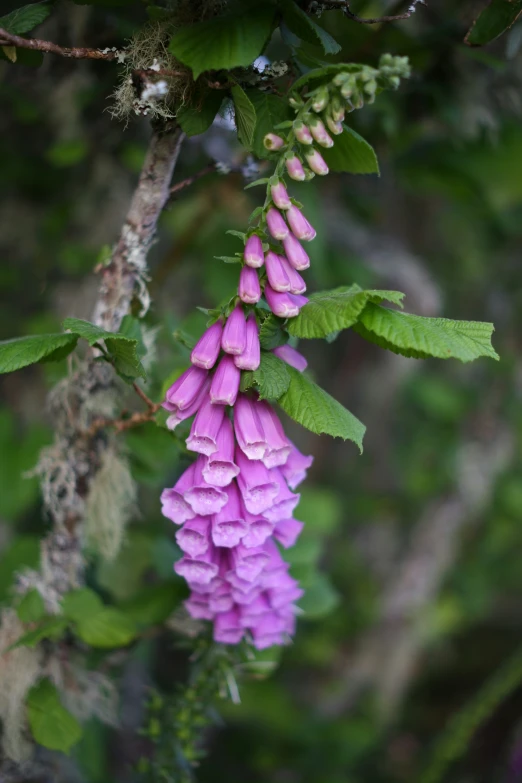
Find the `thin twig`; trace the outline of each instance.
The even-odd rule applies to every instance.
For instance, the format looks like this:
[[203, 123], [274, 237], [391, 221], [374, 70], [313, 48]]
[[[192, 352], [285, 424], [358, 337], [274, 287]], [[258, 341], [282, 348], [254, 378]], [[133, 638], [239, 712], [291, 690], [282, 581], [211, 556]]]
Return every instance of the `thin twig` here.
[[364, 24], [375, 24], [398, 21], [407, 19], [411, 17], [415, 11], [418, 3], [425, 5], [425, 0], [414, 0], [407, 11], [401, 14], [395, 15], [391, 15], [373, 18], [366, 18], [360, 17], [349, 9], [349, 0], [327, 0], [327, 2], [321, 3], [322, 10], [341, 10], [348, 17], [354, 21]]
[[148, 410], [144, 412], [136, 412], [130, 416], [126, 416], [123, 410], [119, 418], [113, 418], [99, 417], [93, 420], [89, 428], [82, 433], [84, 437], [91, 438], [100, 430], [110, 427], [114, 428], [118, 433], [150, 421], [154, 420], [154, 417], [161, 407], [161, 403], [154, 403], [139, 386], [135, 381], [132, 385], [139, 397], [144, 401], [147, 406]]
[[81, 59], [116, 60], [120, 52], [114, 49], [108, 49], [104, 50], [80, 47], [63, 47], [52, 42], [36, 39], [28, 39], [10, 33], [4, 29], [0, 27], [0, 46], [13, 46], [19, 48], [39, 51], [43, 52], [56, 54], [66, 58]]
[[147, 406], [152, 412], [156, 413], [160, 406], [159, 404], [153, 402], [138, 385], [135, 381], [132, 385], [134, 389], [140, 398], [144, 401]]
[[193, 175], [177, 183], [171, 187], [169, 192], [171, 197], [193, 184], [194, 182], [208, 174], [216, 171], [218, 163], [214, 162], [209, 164]]

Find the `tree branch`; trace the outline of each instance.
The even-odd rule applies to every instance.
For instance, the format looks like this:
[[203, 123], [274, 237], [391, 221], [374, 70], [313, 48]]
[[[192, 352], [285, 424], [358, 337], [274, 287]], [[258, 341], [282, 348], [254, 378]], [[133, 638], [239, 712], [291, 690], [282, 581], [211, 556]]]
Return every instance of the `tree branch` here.
[[177, 183], [171, 187], [169, 192], [171, 197], [193, 184], [194, 182], [208, 174], [216, 171], [218, 164], [215, 162], [209, 164], [193, 175]]
[[[426, 5], [426, 0], [414, 0], [406, 12], [396, 15], [390, 15], [373, 18], [366, 18], [360, 17], [351, 11], [349, 7], [349, 0], [328, 0], [320, 4], [321, 10], [341, 10], [349, 18], [359, 23], [366, 24], [376, 24], [404, 20], [410, 18], [415, 11], [418, 3]], [[311, 2], [307, 11], [311, 12], [317, 6], [317, 2]]]
[[10, 33], [4, 29], [0, 27], [0, 46], [13, 46], [19, 48], [32, 50], [59, 55], [67, 58], [80, 59], [115, 60], [121, 53], [114, 48], [102, 50], [98, 49], [78, 47], [63, 47], [52, 42], [36, 39], [28, 39]]

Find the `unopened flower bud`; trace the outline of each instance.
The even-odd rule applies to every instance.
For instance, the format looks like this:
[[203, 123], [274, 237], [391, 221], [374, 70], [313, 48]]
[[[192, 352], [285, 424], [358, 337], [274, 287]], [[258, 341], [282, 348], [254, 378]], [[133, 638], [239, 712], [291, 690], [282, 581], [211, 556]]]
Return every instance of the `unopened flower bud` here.
[[330, 106], [330, 110], [332, 118], [336, 122], [343, 122], [345, 115], [345, 108], [344, 104], [336, 94], [332, 100]]
[[292, 155], [286, 159], [285, 163], [288, 174], [293, 180], [300, 181], [305, 181], [305, 172], [303, 168], [302, 163], [296, 155]]
[[261, 291], [257, 270], [245, 265], [241, 270], [239, 280], [238, 293], [241, 300], [248, 304], [254, 304], [258, 302], [261, 297]]
[[329, 95], [328, 88], [324, 85], [315, 91], [312, 100], [312, 109], [317, 113], [321, 112], [325, 109], [328, 104], [329, 100]]
[[273, 207], [271, 207], [266, 214], [266, 220], [269, 232], [274, 239], [282, 240], [288, 235], [289, 229], [284, 219], [279, 211]]
[[316, 232], [300, 210], [293, 204], [287, 212], [288, 219], [290, 227], [295, 237], [301, 240], [310, 241], [314, 239], [316, 235]]
[[[279, 292], [285, 292], [290, 290], [291, 286], [285, 267], [282, 261], [282, 257], [271, 251], [267, 253], [265, 260], [265, 266], [269, 283], [273, 290]], [[289, 266], [288, 262], [285, 263]]]
[[285, 210], [291, 206], [291, 202], [286, 189], [284, 185], [281, 181], [277, 181], [276, 183], [271, 185], [271, 196], [274, 203], [277, 208]]
[[264, 255], [261, 238], [257, 235], [253, 235], [248, 238], [246, 243], [243, 257], [246, 265], [253, 268], [258, 268], [262, 266], [264, 262]]
[[306, 159], [308, 164], [313, 172], [321, 176], [325, 176], [329, 173], [329, 169], [324, 159], [320, 153], [315, 148], [306, 153]]
[[331, 133], [335, 135], [341, 135], [343, 131], [342, 121], [335, 121], [331, 115], [327, 115], [326, 122]]
[[309, 145], [313, 143], [313, 138], [307, 125], [301, 121], [295, 121], [293, 124], [294, 133], [297, 140], [302, 144]]
[[313, 137], [317, 143], [326, 148], [331, 148], [334, 144], [333, 140], [328, 133], [323, 123], [320, 119], [316, 118], [310, 127], [311, 132]]
[[244, 351], [246, 343], [246, 324], [244, 312], [241, 305], [237, 305], [230, 314], [224, 327], [222, 336], [221, 345], [226, 354], [239, 355]]
[[275, 151], [280, 149], [284, 146], [285, 142], [281, 137], [273, 133], [269, 133], [264, 136], [263, 143], [265, 148], [271, 151]]

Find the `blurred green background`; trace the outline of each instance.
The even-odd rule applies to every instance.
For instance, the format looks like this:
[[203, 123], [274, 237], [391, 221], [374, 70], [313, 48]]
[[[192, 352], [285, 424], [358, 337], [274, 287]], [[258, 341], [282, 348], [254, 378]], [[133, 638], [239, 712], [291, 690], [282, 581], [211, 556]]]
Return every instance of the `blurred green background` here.
[[[521, 315], [522, 299], [522, 23], [485, 50], [466, 48], [462, 39], [482, 3], [434, 0], [405, 22], [367, 27], [330, 12], [320, 20], [343, 45], [343, 60], [376, 63], [383, 52], [410, 56], [414, 75], [396, 94], [386, 94], [348, 120], [378, 150], [381, 178], [337, 175], [293, 189], [317, 230], [307, 282], [311, 291], [350, 283], [405, 291], [407, 312], [495, 322], [494, 344], [501, 362], [479, 361], [472, 365], [407, 359], [386, 353], [347, 331], [329, 346], [316, 340], [300, 344], [315, 378], [369, 427], [362, 457], [352, 445], [308, 433], [287, 422], [290, 437], [315, 458], [297, 513], [307, 528], [290, 559], [307, 592], [293, 647], [262, 657], [277, 663], [268, 677], [246, 677], [241, 683], [242, 705], [218, 704], [223, 720], [205, 735], [210, 753], [198, 772], [199, 783], [419, 783], [434, 764], [433, 753], [452, 717], [482, 696], [480, 689], [522, 645]], [[117, 238], [151, 133], [146, 119], [132, 119], [126, 128], [108, 113], [118, 65], [47, 57], [41, 64], [0, 62], [0, 248], [0, 338], [58, 330], [64, 316], [90, 318], [99, 280], [92, 272]], [[176, 328], [197, 335], [205, 322], [194, 306], [213, 307], [232, 290], [238, 269], [213, 259], [239, 249], [226, 229], [243, 229], [261, 191], [244, 189], [244, 155], [227, 120], [184, 144], [174, 179], [179, 181], [213, 160], [234, 165], [232, 174], [210, 174], [179, 195], [166, 209], [150, 260], [152, 308], [146, 320], [149, 343], [155, 347], [148, 393], [158, 400], [166, 378], [185, 364], [189, 353], [171, 337]], [[68, 371], [66, 363], [30, 367], [0, 380], [0, 600], [9, 604], [14, 572], [38, 559], [38, 540], [46, 530], [36, 479], [25, 476], [52, 435], [44, 405], [47, 390]], [[152, 572], [171, 579], [171, 563], [176, 554], [172, 526], [160, 516], [158, 494], [179, 473], [177, 445], [166, 432], [148, 425], [126, 436], [134, 476], [140, 485], [139, 508], [118, 561], [94, 568], [90, 580], [114, 601], [132, 597]], [[174, 632], [140, 644], [121, 672], [122, 728], [114, 731], [92, 721], [63, 779], [103, 783], [132, 780], [144, 694], [152, 683], [170, 690], [186, 676], [186, 657]], [[485, 708], [486, 717], [477, 732], [449, 729], [458, 747], [456, 761], [436, 779], [454, 783], [515, 783], [522, 776], [522, 672], [498, 703]], [[96, 46], [119, 45], [145, 17], [141, 4], [111, 9], [65, 4], [37, 33], [52, 40]], [[356, 3], [351, 7], [367, 16], [384, 12], [387, 3]], [[280, 60], [282, 49], [276, 40], [267, 56]], [[466, 712], [463, 727], [474, 722]]]

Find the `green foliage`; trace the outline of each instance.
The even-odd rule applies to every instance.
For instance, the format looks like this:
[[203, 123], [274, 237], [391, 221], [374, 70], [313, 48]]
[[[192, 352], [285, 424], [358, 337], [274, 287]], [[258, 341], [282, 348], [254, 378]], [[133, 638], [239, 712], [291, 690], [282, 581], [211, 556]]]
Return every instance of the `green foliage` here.
[[302, 338], [324, 338], [339, 331], [353, 326], [369, 302], [378, 303], [384, 300], [400, 305], [404, 296], [401, 292], [372, 290], [361, 290], [358, 285], [353, 285], [348, 288], [343, 287], [330, 291], [320, 292], [312, 295], [309, 302], [302, 308], [298, 316], [290, 320], [288, 324], [288, 330], [291, 335]]
[[47, 334], [16, 338], [0, 342], [0, 373], [8, 373], [42, 361], [56, 361], [64, 358], [75, 349], [78, 338], [77, 334]]
[[250, 65], [262, 51], [271, 34], [274, 14], [274, 10], [265, 4], [261, 4], [243, 11], [218, 17], [180, 29], [171, 40], [170, 51], [176, 58], [191, 68], [196, 80], [204, 71], [228, 69]]
[[276, 347], [283, 345], [288, 341], [288, 333], [282, 328], [283, 321], [272, 313], [271, 313], [261, 322], [259, 333], [261, 348], [265, 350], [271, 350]]
[[333, 55], [340, 51], [341, 47], [329, 33], [321, 27], [292, 0], [279, 0], [279, 4], [282, 9], [284, 22], [293, 33], [303, 40], [322, 47], [325, 54]]
[[[130, 337], [123, 333], [115, 333], [106, 331], [87, 321], [75, 318], [67, 318], [63, 323], [64, 329], [68, 329], [77, 337], [83, 338], [92, 346], [97, 345], [103, 341], [106, 347], [109, 359], [113, 364], [116, 371], [121, 378], [127, 382], [131, 382], [138, 377], [146, 378], [146, 374], [140, 360], [140, 351], [142, 351], [142, 342], [135, 337]], [[135, 330], [136, 326], [129, 327], [127, 321], [124, 330], [131, 328]]]
[[66, 620], [60, 617], [46, 617], [38, 626], [20, 637], [11, 645], [9, 649], [15, 649], [22, 646], [31, 648], [35, 646], [45, 639], [57, 640], [63, 636], [68, 624]]
[[135, 638], [137, 631], [135, 623], [124, 613], [116, 608], [104, 606], [98, 595], [89, 589], [85, 588], [72, 592], [65, 596], [62, 602], [62, 607], [65, 617], [74, 622], [76, 635], [90, 646], [97, 648], [106, 648], [123, 647]]
[[256, 124], [252, 142], [252, 150], [256, 157], [263, 158], [270, 157], [270, 152], [264, 147], [263, 140], [267, 133], [272, 132], [279, 123], [290, 120], [293, 115], [286, 99], [270, 93], [252, 89], [248, 89], [246, 93], [256, 112]]
[[336, 172], [343, 172], [353, 174], [379, 174], [379, 167], [375, 152], [369, 143], [351, 128], [344, 124], [344, 133], [336, 137], [334, 147], [322, 150], [322, 154], [331, 171]]
[[458, 321], [442, 318], [429, 318], [391, 310], [369, 303], [360, 316], [354, 328], [363, 337], [380, 346], [405, 356], [415, 358], [424, 358], [433, 357], [443, 359], [456, 358], [463, 362], [472, 361], [482, 356], [498, 360], [498, 356], [491, 344], [491, 338], [494, 327], [488, 323], [465, 321]]
[[256, 112], [252, 103], [245, 92], [240, 86], [236, 84], [232, 87], [231, 92], [234, 103], [235, 114], [235, 118], [239, 140], [245, 147], [250, 148], [253, 142], [256, 124]]
[[303, 426], [317, 434], [323, 433], [353, 441], [362, 453], [362, 440], [366, 428], [360, 421], [337, 401], [303, 374], [288, 365], [287, 371], [290, 375], [290, 384], [287, 391], [278, 399], [278, 403], [288, 415]]
[[28, 33], [35, 27], [43, 22], [50, 15], [52, 8], [50, 4], [45, 2], [27, 5], [14, 10], [0, 18], [0, 28], [1, 28], [12, 34], [21, 35]]
[[246, 389], [255, 384], [258, 391], [260, 399], [266, 399], [277, 400], [287, 391], [290, 384], [290, 376], [288, 372], [288, 365], [271, 352], [262, 351], [260, 365], [258, 369], [252, 372], [243, 373], [243, 388]]
[[45, 614], [45, 605], [41, 595], [34, 587], [24, 595], [17, 607], [17, 614], [22, 623], [36, 622], [42, 619]]
[[490, 0], [489, 4], [481, 13], [475, 21], [467, 34], [465, 39], [466, 43], [472, 46], [481, 46], [486, 44], [498, 37], [507, 30], [515, 23], [522, 13], [522, 0]]
[[171, 581], [166, 583], [148, 586], [142, 589], [137, 595], [120, 605], [120, 608], [131, 621], [141, 628], [164, 623], [179, 605], [181, 600], [183, 587], [181, 583]]
[[34, 568], [38, 563], [40, 551], [39, 542], [38, 538], [33, 535], [22, 535], [17, 536], [10, 545], [5, 548], [0, 557], [0, 600], [2, 603], [6, 601], [16, 573], [23, 568]]
[[223, 99], [222, 93], [218, 90], [208, 89], [198, 84], [197, 88], [189, 102], [181, 106], [176, 113], [176, 118], [185, 134], [189, 137], [203, 133], [209, 129], [213, 122], [221, 106]]
[[56, 687], [47, 679], [43, 679], [32, 688], [27, 697], [27, 712], [29, 724], [32, 734], [37, 743], [51, 750], [56, 750], [68, 754], [70, 750], [80, 739], [82, 735], [82, 729], [76, 718], [63, 707]]

